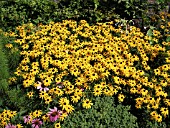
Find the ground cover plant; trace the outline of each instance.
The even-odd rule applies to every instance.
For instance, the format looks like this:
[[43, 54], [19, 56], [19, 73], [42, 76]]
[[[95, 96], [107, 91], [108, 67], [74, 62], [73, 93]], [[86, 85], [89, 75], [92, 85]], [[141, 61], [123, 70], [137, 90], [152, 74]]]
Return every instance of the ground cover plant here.
[[93, 105], [91, 109], [85, 110], [81, 110], [74, 113], [64, 120], [64, 122], [62, 125], [63, 128], [78, 128], [76, 127], [83, 128], [103, 128], [114, 127], [112, 126], [119, 128], [138, 128], [137, 121], [136, 123], [137, 118], [129, 112], [130, 107], [128, 106], [124, 106], [120, 104], [117, 106], [115, 105], [113, 97], [95, 97], [93, 100], [94, 105]]
[[[119, 25], [115, 28], [115, 24], [121, 21], [117, 20], [103, 23], [97, 23], [94, 25], [89, 25], [86, 20], [80, 20], [80, 22], [72, 20], [64, 20], [61, 22], [51, 22], [46, 25], [41, 24], [37, 25], [30, 23], [21, 25], [16, 28], [15, 32], [5, 33], [5, 36], [13, 37], [15, 39], [5, 45], [8, 50], [12, 50], [14, 47], [20, 54], [20, 61], [13, 75], [9, 80], [9, 85], [10, 91], [6, 95], [11, 101], [10, 109], [5, 108], [0, 115], [1, 126], [4, 127], [50, 127], [61, 127], [64, 122], [64, 119], [70, 116], [75, 112], [85, 109], [91, 109], [94, 104], [94, 97], [115, 97], [116, 101], [116, 104], [128, 104], [133, 106], [134, 108], [147, 111], [150, 122], [152, 122], [158, 126], [163, 122], [168, 125], [169, 115], [169, 107], [170, 103], [169, 94], [169, 71], [170, 67], [169, 60], [169, 32], [170, 24], [168, 21], [165, 26], [159, 31], [155, 28], [152, 28], [146, 35], [140, 31], [140, 29], [134, 26], [129, 26], [129, 29], [124, 28], [124, 26]], [[17, 101], [16, 97], [23, 97], [25, 103]], [[4, 106], [7, 102], [3, 102]]]

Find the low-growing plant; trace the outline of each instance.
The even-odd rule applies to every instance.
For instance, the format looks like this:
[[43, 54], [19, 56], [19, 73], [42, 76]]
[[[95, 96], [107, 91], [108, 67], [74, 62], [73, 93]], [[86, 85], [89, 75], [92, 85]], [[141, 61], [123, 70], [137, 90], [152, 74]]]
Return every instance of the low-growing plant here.
[[82, 110], [76, 111], [66, 118], [61, 126], [63, 128], [69, 127], [70, 128], [98, 128], [107, 128], [111, 127], [122, 128], [137, 128], [138, 126], [137, 121], [136, 123], [137, 118], [131, 114], [129, 112], [130, 106], [126, 106], [120, 105], [116, 106], [114, 103], [114, 98], [112, 97], [95, 97], [97, 98], [93, 98], [93, 105], [91, 109], [86, 110]]

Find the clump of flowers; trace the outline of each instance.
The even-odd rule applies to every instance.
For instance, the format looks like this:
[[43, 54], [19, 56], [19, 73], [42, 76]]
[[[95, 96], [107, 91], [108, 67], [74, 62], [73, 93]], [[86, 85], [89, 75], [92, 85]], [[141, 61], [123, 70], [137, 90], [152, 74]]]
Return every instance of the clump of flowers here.
[[[56, 23], [52, 22], [47, 25], [34, 26], [33, 24], [26, 24], [17, 27], [17, 34], [15, 42], [20, 48], [22, 59], [15, 73], [16, 77], [22, 79], [22, 88], [25, 88], [27, 96], [34, 101], [41, 100], [42, 110], [34, 110], [24, 118], [24, 122], [30, 124], [35, 127], [40, 127], [43, 123], [50, 122], [55, 122], [55, 127], [60, 127], [59, 121], [61, 121], [71, 113], [77, 109], [77, 104], [81, 103], [84, 108], [89, 109], [93, 104], [90, 98], [85, 98], [89, 95], [100, 96], [104, 95], [109, 96], [116, 96], [121, 103], [126, 99], [126, 94], [135, 95], [136, 108], [147, 108], [151, 113], [151, 117], [157, 121], [160, 122], [168, 116], [168, 108], [170, 104], [170, 100], [166, 91], [170, 84], [169, 77], [170, 63], [169, 54], [170, 52], [167, 48], [159, 44], [152, 45], [149, 41], [150, 37], [143, 34], [140, 29], [130, 25], [130, 30], [128, 31], [120, 27], [116, 28], [114, 26], [114, 22], [101, 23], [91, 26], [84, 20], [78, 22], [70, 20], [64, 20], [60, 23]], [[162, 65], [156, 65], [154, 61], [162, 55], [163, 55]], [[153, 35], [160, 35], [160, 33], [155, 30]], [[53, 108], [53, 106], [57, 106], [49, 112], [47, 108]], [[170, 44], [170, 42], [166, 42], [167, 46]]]

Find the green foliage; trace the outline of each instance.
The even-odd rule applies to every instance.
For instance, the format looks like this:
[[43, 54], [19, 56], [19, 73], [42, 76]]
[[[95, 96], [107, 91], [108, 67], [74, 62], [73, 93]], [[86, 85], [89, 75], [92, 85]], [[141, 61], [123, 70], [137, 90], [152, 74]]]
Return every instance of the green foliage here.
[[[3, 63], [7, 63], [9, 69], [8, 71], [10, 74], [11, 76], [16, 69], [19, 63], [20, 59], [20, 53], [17, 47], [14, 42], [14, 39], [16, 38], [5, 36], [2, 34], [0, 36], [0, 44], [2, 48], [2, 52], [6, 55], [6, 58], [7, 60], [4, 59], [4, 62], [0, 62]], [[12, 44], [13, 47], [11, 48], [7, 48], [4, 46], [8, 44]]]
[[51, 0], [10, 0], [6, 1], [0, 1], [0, 27], [6, 29], [6, 28], [11, 29], [15, 29], [13, 28], [24, 23], [30, 22], [35, 23], [43, 22], [43, 23], [48, 21], [48, 20], [52, 18], [54, 9], [55, 11], [55, 6], [56, 4]]
[[[148, 6], [148, 0], [113, 0], [70, 0], [60, 0], [57, 2], [52, 1], [54, 0], [9, 0], [7, 1], [0, 1], [0, 28], [3, 28], [4, 30], [9, 29], [13, 29], [17, 26], [26, 23], [31, 22], [36, 24], [41, 23], [48, 23], [49, 21], [53, 21], [57, 22], [65, 19], [69, 19], [78, 20], [84, 19], [90, 23], [94, 23], [100, 21], [107, 21], [112, 20], [116, 18], [120, 18], [130, 20], [134, 18], [136, 19], [141, 18], [143, 19], [145, 25], [146, 24], [150, 24], [151, 22], [150, 18], [151, 18], [148, 13], [148, 8], [153, 8], [157, 12], [163, 9], [167, 3], [167, 0], [158, 0], [154, 5], [153, 3], [152, 7]], [[141, 21], [140, 24], [142, 23]]]
[[159, 21], [161, 18], [159, 14], [161, 12], [166, 12], [167, 14], [168, 10], [168, 0], [155, 0], [155, 2], [143, 2], [143, 6], [144, 6], [142, 13], [142, 17], [144, 26], [154, 26], [158, 27], [159, 23]]
[[1, 43], [3, 40], [2, 41], [0, 37], [0, 61], [1, 59], [0, 64], [0, 96], [1, 94], [0, 101], [0, 113], [3, 109], [3, 104], [4, 106], [3, 102], [4, 104], [4, 99], [6, 96], [6, 92], [8, 89], [8, 84], [7, 80], [9, 77], [10, 76], [9, 71], [8, 64], [8, 60], [3, 50], [3, 44]]
[[88, 128], [92, 127], [99, 128], [106, 128], [110, 127], [123, 128], [134, 128], [138, 127], [138, 126], [135, 119], [138, 119], [128, 112], [130, 108], [129, 106], [115, 105], [114, 102], [114, 98], [112, 97], [99, 97], [92, 99], [94, 100], [93, 102], [94, 104], [91, 109], [85, 110], [81, 110], [74, 113], [70, 115], [65, 119], [63, 124], [62, 126], [63, 128], [67, 127], [71, 128], [75, 127], [74, 128], [80, 127], [78, 128]]
[[8, 60], [6, 56], [4, 51], [3, 50], [3, 44], [1, 42], [3, 41], [1, 37], [0, 39], [0, 61], [1, 59], [0, 64], [0, 91], [4, 91], [7, 90], [8, 85], [6, 81], [9, 77], [9, 71], [8, 64]]
[[[8, 80], [11, 75], [13, 75], [13, 73], [18, 65], [20, 60], [20, 56], [19, 51], [17, 51], [13, 44], [14, 44], [14, 38], [9, 37], [5, 36], [1, 33], [0, 36], [0, 72], [0, 96], [1, 94], [0, 103], [0, 111], [1, 111], [6, 108], [11, 108], [9, 109], [15, 110], [24, 109], [21, 107], [25, 106], [26, 101], [28, 101], [24, 98], [24, 94], [23, 91], [19, 90], [17, 90], [14, 88], [9, 87]], [[4, 47], [8, 44], [12, 44], [13, 47], [8, 49], [8, 48]]]
[[134, 107], [132, 107], [130, 112], [137, 117], [138, 126], [141, 128], [167, 128], [167, 126], [165, 122], [161, 122], [161, 123], [154, 121], [150, 119], [150, 115], [148, 111], [143, 109], [137, 109]]
[[18, 89], [12, 88], [14, 89], [9, 90], [6, 92], [8, 96], [6, 99], [6, 103], [5, 103], [8, 108], [12, 110], [20, 111], [25, 110], [29, 110], [28, 107], [30, 107], [29, 104], [30, 102], [26, 96], [24, 91], [21, 89], [20, 90]]
[[123, 0], [118, 0], [120, 1], [114, 0], [92, 0], [94, 1], [88, 0], [74, 0], [70, 1], [66, 0], [61, 0], [60, 3], [61, 6], [62, 4], [63, 9], [66, 13], [69, 19], [70, 18], [74, 16], [81, 18], [86, 18], [86, 20], [95, 21], [100, 21], [111, 20], [117, 18], [123, 18], [130, 19], [138, 17], [141, 15], [142, 6], [141, 5], [140, 0], [129, 0], [131, 1]]

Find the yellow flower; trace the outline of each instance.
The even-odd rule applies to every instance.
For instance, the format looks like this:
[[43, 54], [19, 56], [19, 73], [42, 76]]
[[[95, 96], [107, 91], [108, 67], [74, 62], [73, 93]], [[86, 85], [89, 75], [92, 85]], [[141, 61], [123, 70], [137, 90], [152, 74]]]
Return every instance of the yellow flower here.
[[83, 93], [82, 89], [76, 88], [74, 91], [74, 95], [77, 95], [81, 97], [83, 94]]
[[123, 102], [125, 97], [123, 94], [119, 94], [118, 97], [119, 102]]
[[74, 107], [71, 105], [66, 105], [65, 107], [65, 111], [68, 113], [70, 113], [74, 111]]
[[163, 100], [166, 106], [170, 106], [170, 99], [165, 99]]
[[134, 87], [130, 89], [130, 93], [133, 94], [137, 93], [137, 89]]
[[50, 86], [52, 82], [52, 81], [49, 77], [45, 79], [44, 78], [43, 82], [45, 86]]
[[142, 96], [146, 96], [148, 94], [148, 90], [147, 90], [143, 88], [143, 89], [140, 90], [140, 94], [142, 94]]
[[144, 100], [144, 99], [140, 97], [135, 99], [136, 100], [136, 104], [142, 104]]
[[17, 123], [16, 128], [22, 128], [24, 127], [20, 124], [18, 124]]
[[167, 57], [166, 60], [167, 63], [170, 63], [170, 57]]
[[23, 86], [26, 88], [30, 87], [32, 83], [32, 80], [30, 79], [25, 80], [23, 82]]
[[116, 95], [118, 93], [118, 89], [114, 88], [113, 86], [109, 86], [110, 92], [110, 96]]
[[161, 73], [162, 72], [158, 69], [154, 69], [155, 76], [156, 75], [160, 75]]
[[51, 104], [49, 103], [53, 101], [52, 100], [51, 96], [46, 96], [48, 97], [44, 97], [45, 101], [45, 104]]
[[41, 116], [42, 115], [42, 111], [40, 110], [35, 110], [33, 113], [33, 117], [36, 118]]
[[89, 76], [92, 81], [99, 79], [98, 78], [98, 77], [97, 73], [90, 73]]
[[9, 43], [4, 46], [7, 48], [12, 48], [13, 46], [13, 45]]
[[154, 103], [152, 106], [152, 108], [156, 110], [157, 109], [159, 108], [159, 104], [158, 103]]
[[64, 98], [60, 98], [59, 103], [60, 107], [61, 106], [64, 110], [68, 104], [69, 106], [69, 101], [65, 96]]
[[157, 112], [155, 111], [153, 111], [150, 113], [151, 119], [155, 119], [157, 115]]
[[155, 120], [158, 122], [162, 122], [162, 116], [159, 114], [158, 113], [155, 117]]
[[141, 104], [137, 104], [134, 106], [138, 109], [141, 109], [142, 108]]
[[62, 111], [62, 113], [59, 118], [62, 122], [68, 115], [69, 114], [65, 111]]
[[59, 121], [59, 123], [55, 123], [54, 128], [61, 128], [60, 123]]
[[111, 96], [111, 91], [108, 89], [104, 89], [103, 91], [103, 95], [104, 94], [107, 96]]
[[95, 95], [93, 96], [100, 96], [102, 93], [102, 89], [98, 88], [100, 89], [96, 88], [94, 88], [93, 94]]
[[42, 118], [44, 122], [49, 121], [49, 117], [46, 113], [46, 115], [43, 115]]
[[0, 126], [5, 127], [7, 125], [7, 121], [3, 119], [0, 121]]
[[88, 99], [84, 99], [86, 100], [83, 100], [83, 105], [82, 103], [83, 108], [87, 108], [86, 109], [92, 108], [90, 107], [94, 104]]
[[28, 92], [27, 95], [30, 99], [31, 98], [33, 97], [33, 93], [35, 92], [30, 91], [32, 92]]
[[65, 93], [59, 88], [57, 87], [53, 89], [54, 93], [59, 96], [61, 96]]
[[112, 78], [115, 80], [113, 81], [117, 84], [120, 84], [120, 78], [116, 76]]
[[39, 95], [39, 99], [40, 98], [44, 99], [48, 97], [48, 93], [44, 92], [45, 91], [40, 91]]
[[77, 95], [73, 95], [72, 97], [71, 95], [71, 100], [73, 103], [77, 103], [80, 99], [81, 97]]
[[161, 114], [165, 117], [167, 117], [169, 113], [169, 112], [168, 108], [162, 107], [160, 108]]

